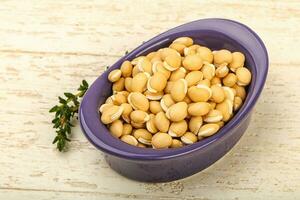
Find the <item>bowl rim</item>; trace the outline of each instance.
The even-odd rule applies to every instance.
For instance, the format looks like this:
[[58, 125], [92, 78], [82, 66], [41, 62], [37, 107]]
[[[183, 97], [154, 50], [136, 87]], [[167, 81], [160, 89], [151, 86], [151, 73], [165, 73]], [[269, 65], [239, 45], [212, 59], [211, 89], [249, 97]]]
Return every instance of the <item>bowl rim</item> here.
[[[158, 160], [169, 159], [188, 154], [205, 148], [214, 143], [223, 139], [227, 132], [239, 126], [240, 122], [249, 115], [262, 91], [263, 87], [265, 83], [269, 66], [269, 60], [267, 50], [263, 42], [255, 32], [247, 26], [239, 22], [230, 19], [212, 18], [207, 18], [194, 21], [187, 23], [171, 29], [149, 40], [118, 60], [111, 68], [105, 71], [102, 75], [97, 78], [85, 95], [80, 106], [79, 113], [79, 120], [82, 131], [88, 140], [98, 149], [108, 154], [127, 159], [136, 160]], [[92, 86], [100, 82], [100, 78], [107, 76], [110, 71], [121, 65], [119, 64], [133, 55], [135, 57], [141, 54], [142, 47], [160, 42], [165, 35], [176, 33], [177, 29], [188, 27], [190, 28], [195, 27], [195, 25], [201, 26], [203, 24], [214, 24], [212, 28], [220, 26], [227, 29], [224, 29], [222, 33], [227, 36], [231, 31], [231, 29], [227, 27], [233, 26], [238, 29], [239, 33], [247, 34], [247, 36], [252, 37], [256, 40], [258, 46], [257, 47], [264, 59], [264, 65], [262, 70], [262, 74], [260, 74], [261, 79], [259, 80], [255, 79], [253, 85], [257, 87], [252, 93], [247, 94], [248, 102], [245, 101], [242, 108], [236, 114], [218, 133], [206, 139], [205, 142], [200, 141], [191, 145], [188, 145], [184, 147], [173, 149], [156, 150], [154, 149], [145, 149], [129, 145], [111, 136], [118, 145], [126, 145], [126, 149], [131, 151], [125, 151], [102, 142], [95, 134], [95, 133], [100, 131], [93, 128], [91, 120], [95, 121], [85, 111], [88, 106], [88, 93], [96, 87]], [[255, 68], [257, 71], [257, 67], [255, 64]]]

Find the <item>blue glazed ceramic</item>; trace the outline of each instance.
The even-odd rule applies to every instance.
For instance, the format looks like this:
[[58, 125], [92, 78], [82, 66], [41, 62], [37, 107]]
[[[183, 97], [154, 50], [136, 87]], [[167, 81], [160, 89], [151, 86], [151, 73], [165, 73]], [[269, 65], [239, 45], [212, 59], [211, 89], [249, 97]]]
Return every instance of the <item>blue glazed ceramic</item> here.
[[[264, 86], [268, 69], [268, 58], [267, 51], [262, 41], [254, 31], [242, 24], [234, 21], [223, 19], [204, 19], [191, 22], [177, 27], [163, 33], [144, 43], [140, 46], [120, 59], [98, 78], [91, 86], [85, 95], [81, 104], [79, 115], [81, 128], [87, 138], [95, 147], [104, 152], [106, 160], [111, 167], [113, 169], [122, 175], [135, 180], [149, 182], [165, 182], [180, 179], [194, 174], [206, 168], [215, 162], [227, 153], [237, 142], [243, 134], [249, 125], [251, 113]], [[248, 95], [243, 105], [236, 115], [216, 134], [194, 144], [175, 149], [158, 150], [131, 146], [113, 137], [109, 132], [105, 125], [100, 122], [100, 117], [98, 111], [99, 107], [111, 93], [111, 84], [107, 78], [110, 71], [120, 67], [121, 63], [126, 60], [131, 60], [136, 57], [167, 46], [176, 38], [183, 36], [192, 37], [196, 43], [206, 46], [214, 50], [223, 49], [227, 49], [233, 51], [240, 51], [244, 53], [246, 57], [246, 65], [252, 73], [252, 81], [248, 89]]]

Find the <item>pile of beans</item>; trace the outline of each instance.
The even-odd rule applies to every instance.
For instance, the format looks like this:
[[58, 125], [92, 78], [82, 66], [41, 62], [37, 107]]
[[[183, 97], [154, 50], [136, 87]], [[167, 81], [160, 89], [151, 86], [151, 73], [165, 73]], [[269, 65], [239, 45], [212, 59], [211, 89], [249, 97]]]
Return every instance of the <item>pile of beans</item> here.
[[251, 82], [251, 72], [244, 66], [245, 56], [240, 52], [231, 52], [225, 49], [213, 51], [202, 45], [194, 44], [193, 38], [181, 37], [173, 41], [169, 47], [160, 49], [145, 56], [140, 56], [130, 61], [124, 61], [119, 69], [111, 71], [108, 76], [109, 81], [113, 83], [112, 89], [113, 93], [100, 108], [101, 121], [107, 125], [112, 135], [131, 145], [142, 147], [151, 147], [157, 149], [182, 147], [196, 142], [214, 134], [231, 119], [234, 114], [241, 106], [246, 96], [245, 86]]

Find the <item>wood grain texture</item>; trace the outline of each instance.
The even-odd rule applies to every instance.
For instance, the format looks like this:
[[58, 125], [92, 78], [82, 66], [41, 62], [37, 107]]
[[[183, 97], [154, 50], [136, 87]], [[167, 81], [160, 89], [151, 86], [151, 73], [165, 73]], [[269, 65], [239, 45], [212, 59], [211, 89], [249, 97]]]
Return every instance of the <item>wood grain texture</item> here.
[[[36, 199], [59, 199], [63, 200], [74, 199], [164, 199], [168, 200], [187, 199], [300, 199], [300, 91], [300, 58], [299, 54], [300, 40], [300, 2], [296, 0], [234, 1], [116, 1], [106, 0], [82, 1], [78, 0], [70, 1], [33, 0], [29, 1], [9, 1], [1, 0], [0, 5], [0, 171], [0, 199], [12, 200], [19, 199], [27, 200]], [[83, 78], [91, 82], [104, 71], [104, 66], [112, 64], [127, 50], [131, 50], [144, 41], [170, 28], [192, 20], [209, 17], [222, 17], [237, 20], [248, 25], [256, 31], [264, 41], [268, 49], [270, 58], [270, 69], [265, 89], [254, 111], [250, 127], [237, 145], [225, 156], [211, 167], [191, 177], [175, 182], [159, 184], [149, 184], [132, 181], [120, 176], [111, 170], [105, 162], [102, 153], [97, 150], [85, 139], [77, 125], [74, 129], [70, 149], [66, 154], [58, 153], [51, 144], [54, 134], [50, 121], [52, 117], [47, 110], [56, 103], [56, 97], [66, 91], [73, 91]]]

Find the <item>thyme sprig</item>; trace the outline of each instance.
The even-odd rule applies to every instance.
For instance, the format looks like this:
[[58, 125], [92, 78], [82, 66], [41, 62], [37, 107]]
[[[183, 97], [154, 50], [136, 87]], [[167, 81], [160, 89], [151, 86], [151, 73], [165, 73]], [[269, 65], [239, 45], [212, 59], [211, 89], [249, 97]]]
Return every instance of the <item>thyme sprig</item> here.
[[55, 116], [52, 122], [54, 124], [53, 127], [56, 131], [57, 134], [52, 143], [55, 144], [58, 150], [61, 151], [65, 150], [67, 142], [68, 142], [72, 141], [70, 139], [71, 129], [74, 125], [73, 126], [72, 121], [76, 115], [76, 117], [77, 117], [79, 106], [80, 104], [79, 99], [83, 97], [87, 90], [89, 86], [87, 82], [83, 80], [80, 86], [77, 90], [78, 90], [78, 93], [74, 94], [70, 93], [64, 93], [64, 97], [58, 97], [59, 101], [59, 104], [53, 107], [49, 110], [50, 114], [55, 112]]

